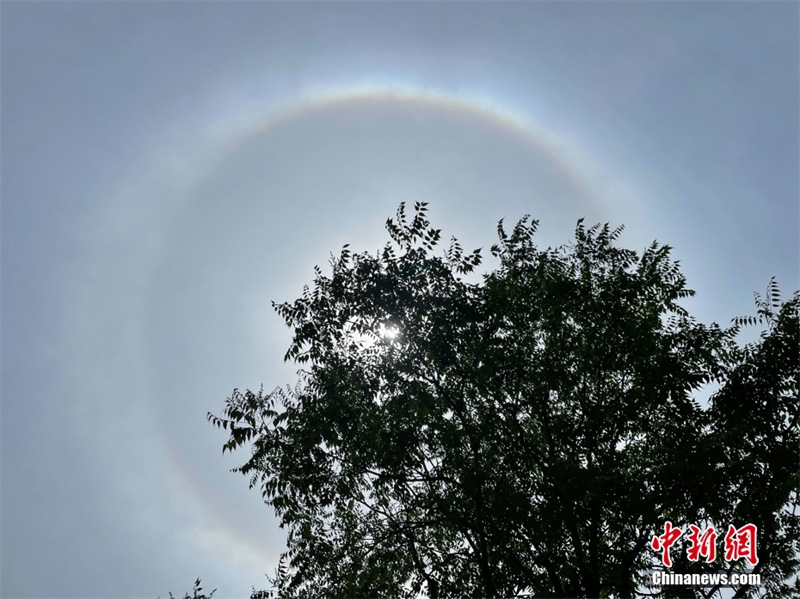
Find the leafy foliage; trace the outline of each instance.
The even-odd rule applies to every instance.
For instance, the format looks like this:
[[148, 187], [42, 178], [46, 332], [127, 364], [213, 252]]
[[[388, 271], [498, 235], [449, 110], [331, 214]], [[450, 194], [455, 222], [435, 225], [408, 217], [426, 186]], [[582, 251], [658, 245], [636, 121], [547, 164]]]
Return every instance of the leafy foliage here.
[[[192, 591], [193, 591], [192, 596], [186, 593], [183, 599], [212, 599], [216, 589], [214, 589], [211, 593], [207, 595], [202, 593], [201, 580], [198, 576], [198, 578], [194, 584]], [[172, 593], [170, 591], [169, 595], [171, 599], [175, 599]]]
[[[531, 592], [539, 597], [713, 596], [719, 589], [645, 588], [645, 572], [661, 565], [648, 543], [668, 519], [676, 526], [753, 522], [759, 527], [760, 564], [770, 597], [791, 596], [787, 581], [798, 569], [798, 294], [781, 306], [774, 280], [758, 309], [765, 328], [760, 341], [741, 348], [734, 341], [746, 317], [725, 328], [697, 323], [678, 302], [693, 294], [666, 246], [653, 243], [640, 254], [615, 246], [622, 229], [578, 224], [572, 244], [542, 250], [533, 243], [538, 222], [523, 217], [508, 233], [501, 220], [491, 254], [500, 264], [475, 284], [466, 279], [483, 261], [480, 249], [467, 254], [454, 238], [441, 256], [434, 253], [442, 232], [429, 226], [425, 203], [417, 203], [410, 219], [403, 204], [385, 225], [393, 241], [375, 254], [353, 254], [346, 245], [326, 275], [317, 267], [313, 288], [306, 287], [297, 301], [272, 305], [295, 334], [285, 357], [302, 365], [297, 386], [267, 393], [233, 390], [221, 418], [208, 414], [210, 422], [231, 432], [222, 452], [250, 445], [253, 455], [238, 469], [274, 509], [287, 533], [287, 549], [272, 580], [275, 588], [260, 595], [309, 599], [328, 597], [512, 597]], [[688, 572], [716, 571], [717, 567], [676, 557], [676, 565]], [[694, 396], [710, 382], [721, 386], [707, 406]], [[736, 596], [754, 596], [765, 589], [741, 587]]]

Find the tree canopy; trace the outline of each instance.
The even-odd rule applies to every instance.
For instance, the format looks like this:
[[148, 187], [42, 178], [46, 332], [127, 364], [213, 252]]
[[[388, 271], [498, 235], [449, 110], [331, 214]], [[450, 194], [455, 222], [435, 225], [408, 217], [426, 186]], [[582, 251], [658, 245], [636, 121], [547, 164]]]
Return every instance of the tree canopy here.
[[[800, 356], [799, 293], [783, 303], [773, 279], [765, 297], [757, 296], [757, 315], [725, 326], [699, 324], [679, 302], [693, 294], [667, 246], [654, 242], [640, 253], [617, 246], [621, 228], [578, 223], [572, 243], [543, 250], [534, 243], [538, 222], [525, 216], [509, 232], [500, 221], [491, 254], [497, 267], [478, 277], [482, 251], [466, 252], [455, 238], [440, 251], [441, 231], [430, 226], [426, 203], [417, 203], [411, 216], [402, 205], [386, 225], [392, 241], [376, 253], [352, 253], [346, 245], [296, 301], [272, 304], [294, 334], [285, 358], [300, 364], [297, 385], [268, 392], [234, 390], [220, 418], [209, 413], [209, 421], [231, 433], [222, 451], [249, 446], [253, 454], [239, 469], [276, 513], [287, 532], [287, 549], [272, 580], [274, 593], [286, 598], [379, 597], [615, 597], [719, 597], [720, 588], [680, 586], [649, 587], [650, 571], [737, 572], [746, 567], [762, 575], [762, 586], [735, 585], [736, 596], [794, 597], [800, 552], [798, 360]], [[721, 539], [730, 525], [756, 524], [758, 562], [689, 560], [682, 544], [673, 545], [671, 570], [651, 544], [668, 523], [682, 529], [716, 527]], [[743, 346], [736, 341], [740, 328], [758, 319], [764, 328], [758, 340]], [[709, 400], [699, 399], [709, 386], [716, 389]]]

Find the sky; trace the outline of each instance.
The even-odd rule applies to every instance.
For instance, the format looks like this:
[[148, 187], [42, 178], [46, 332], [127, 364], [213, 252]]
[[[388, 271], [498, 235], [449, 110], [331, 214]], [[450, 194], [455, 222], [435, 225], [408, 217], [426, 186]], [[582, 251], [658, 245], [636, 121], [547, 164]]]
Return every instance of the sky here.
[[798, 282], [798, 5], [794, 2], [97, 2], [5, 2], [0, 7], [2, 199], [2, 494], [0, 596], [7, 598], [182, 597], [199, 575], [217, 599], [248, 597], [252, 587], [263, 589], [286, 542], [272, 511], [232, 468], [248, 459], [246, 453], [220, 455], [226, 435], [206, 422], [207, 411], [220, 415], [232, 389], [294, 385], [298, 366], [282, 362], [291, 336], [269, 302], [293, 300], [342, 244], [373, 252], [389, 240], [383, 224], [401, 202], [429, 201], [431, 222], [470, 249], [492, 245], [498, 219], [513, 223], [527, 213], [540, 220], [540, 245], [568, 243], [578, 219], [626, 226], [619, 244], [642, 251], [653, 239], [670, 244], [697, 296], [684, 304], [700, 321], [725, 323], [753, 310], [753, 297], [774, 275], [787, 298]]

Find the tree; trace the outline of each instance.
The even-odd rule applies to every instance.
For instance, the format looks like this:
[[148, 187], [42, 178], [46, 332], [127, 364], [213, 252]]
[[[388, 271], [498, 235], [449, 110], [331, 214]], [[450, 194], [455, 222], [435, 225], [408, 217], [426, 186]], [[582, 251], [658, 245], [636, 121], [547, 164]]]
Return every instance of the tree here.
[[[615, 245], [622, 228], [577, 225], [574, 243], [542, 250], [533, 243], [538, 222], [523, 217], [509, 233], [498, 223], [499, 242], [490, 248], [497, 268], [479, 278], [474, 271], [482, 263], [481, 249], [467, 254], [453, 237], [446, 252], [436, 254], [441, 235], [426, 219], [426, 203], [416, 203], [414, 216], [407, 219], [404, 204], [385, 225], [393, 241], [374, 254], [354, 254], [345, 246], [326, 275], [316, 267], [314, 285], [293, 302], [272, 304], [294, 334], [285, 358], [301, 365], [298, 384], [269, 393], [233, 390], [221, 418], [208, 414], [210, 422], [231, 432], [222, 452], [251, 444], [252, 456], [236, 470], [249, 477], [288, 531], [287, 546], [272, 583], [279, 597], [513, 597], [527, 592], [539, 597], [712, 597], [719, 589], [679, 587], [648, 588], [648, 571], [665, 567], [651, 543], [668, 521], [675, 527], [755, 524], [758, 528], [759, 571], [767, 575], [770, 597], [787, 596], [798, 566], [798, 294], [781, 306], [774, 281], [758, 315], [767, 328], [758, 342], [742, 348], [735, 341], [744, 318], [727, 328], [697, 323], [678, 302], [693, 294], [666, 246], [654, 242], [640, 254]], [[673, 566], [687, 572], [714, 572], [722, 563], [690, 562], [675, 544]], [[709, 383], [721, 386], [706, 406], [695, 397]], [[754, 596], [766, 589], [742, 585], [736, 596]], [[744, 560], [732, 560], [729, 571], [743, 568]]]

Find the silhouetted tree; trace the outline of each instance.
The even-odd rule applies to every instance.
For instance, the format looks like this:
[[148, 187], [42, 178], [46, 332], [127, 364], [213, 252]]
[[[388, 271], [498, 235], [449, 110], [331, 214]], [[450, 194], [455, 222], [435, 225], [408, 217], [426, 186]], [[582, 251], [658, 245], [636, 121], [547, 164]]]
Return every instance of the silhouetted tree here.
[[[414, 216], [407, 220], [403, 204], [386, 225], [392, 241], [376, 254], [352, 254], [346, 245], [326, 275], [317, 267], [314, 284], [292, 303], [272, 304], [295, 334], [285, 357], [302, 365], [297, 386], [267, 393], [233, 390], [221, 418], [208, 414], [210, 422], [231, 432], [222, 452], [251, 444], [252, 456], [236, 470], [248, 476], [288, 531], [288, 544], [266, 596], [301, 598], [362, 597], [513, 597], [527, 592], [539, 597], [711, 597], [720, 590], [682, 587], [647, 588], [649, 570], [665, 568], [650, 543], [668, 521], [679, 528], [715, 526], [721, 540], [729, 525], [756, 524], [759, 565], [766, 587], [737, 587], [737, 596], [789, 597], [798, 566], [798, 418], [799, 294], [781, 305], [774, 280], [758, 307], [764, 331], [758, 341], [741, 348], [735, 341], [744, 318], [727, 328], [697, 323], [678, 302], [693, 294], [666, 246], [654, 242], [640, 254], [615, 245], [622, 228], [577, 225], [574, 243], [542, 250], [533, 243], [537, 222], [525, 217], [509, 233], [498, 223], [499, 242], [490, 249], [498, 265], [481, 279], [471, 274], [482, 261], [480, 249], [467, 254], [454, 238], [442, 254], [434, 252], [441, 236], [426, 218], [426, 203], [417, 203]], [[746, 561], [689, 561], [680, 543], [672, 547], [674, 572], [739, 571]], [[699, 402], [697, 393], [710, 383], [720, 386], [709, 402]]]

